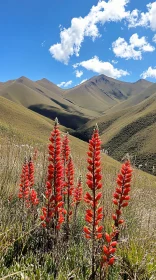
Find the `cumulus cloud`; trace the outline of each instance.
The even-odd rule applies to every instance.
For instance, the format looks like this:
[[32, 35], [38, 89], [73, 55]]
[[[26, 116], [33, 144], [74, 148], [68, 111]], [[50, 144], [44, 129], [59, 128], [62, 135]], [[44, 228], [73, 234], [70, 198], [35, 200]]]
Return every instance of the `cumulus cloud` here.
[[82, 42], [83, 42], [85, 37], [91, 37], [93, 41], [98, 37], [100, 37], [99, 29], [98, 28], [98, 23], [103, 25], [107, 22], [111, 21], [116, 22], [126, 18], [129, 16], [129, 12], [126, 12], [125, 8], [129, 0], [110, 0], [107, 2], [103, 1], [99, 1], [97, 5], [92, 7], [88, 15], [83, 18], [82, 17], [76, 18], [71, 19], [71, 25], [69, 28], [65, 28], [60, 30], [60, 43], [55, 44], [51, 46], [49, 50], [53, 58], [68, 65], [69, 58], [74, 55], [79, 56], [79, 52], [81, 47]]
[[120, 78], [121, 76], [125, 76], [130, 74], [127, 71], [120, 69], [115, 68], [110, 62], [106, 62], [100, 61], [98, 57], [96, 56], [94, 56], [94, 57], [88, 60], [84, 61], [81, 62], [73, 65], [74, 68], [81, 66], [88, 70], [90, 70], [96, 73], [100, 74], [104, 74], [110, 77], [116, 78]]
[[76, 70], [75, 73], [77, 78], [79, 78], [83, 75], [83, 71]]
[[149, 77], [154, 78], [156, 79], [156, 68], [149, 67], [149, 68], [140, 75], [143, 79], [145, 79]]
[[80, 84], [84, 83], [84, 82], [88, 80], [86, 79], [85, 79], [81, 81]]
[[149, 3], [147, 6], [147, 12], [140, 12], [140, 11], [136, 9], [131, 12], [127, 18], [127, 19], [129, 22], [129, 27], [135, 27], [139, 26], [148, 27], [152, 29], [154, 32], [156, 29], [156, 1], [152, 3]]
[[127, 59], [141, 60], [142, 58], [142, 52], [152, 52], [156, 49], [154, 47], [149, 44], [144, 36], [140, 38], [139, 38], [137, 33], [136, 33], [132, 35], [129, 40], [129, 43], [126, 42], [124, 38], [119, 37], [116, 41], [112, 43], [112, 47], [113, 51], [117, 57], [119, 57]]
[[63, 88], [67, 87], [72, 84], [72, 80], [71, 80], [67, 82], [62, 82], [59, 84], [56, 85], [60, 87], [65, 87]]
[[156, 43], [156, 34], [155, 34], [152, 39], [153, 42]]

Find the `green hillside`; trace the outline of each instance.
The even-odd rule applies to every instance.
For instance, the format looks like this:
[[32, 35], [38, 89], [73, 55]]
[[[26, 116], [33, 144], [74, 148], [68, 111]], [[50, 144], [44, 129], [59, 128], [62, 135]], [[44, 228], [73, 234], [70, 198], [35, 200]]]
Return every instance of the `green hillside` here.
[[142, 169], [152, 173], [153, 166], [156, 166], [156, 151], [155, 147], [156, 131], [156, 94], [153, 94], [152, 96], [143, 101], [139, 104], [131, 107], [127, 109], [122, 110], [118, 112], [110, 113], [91, 121], [86, 124], [73, 135], [75, 135], [85, 140], [88, 140], [91, 134], [91, 132], [96, 123], [98, 123], [99, 128], [104, 149], [108, 150], [109, 154], [116, 159], [120, 161], [125, 154], [128, 153], [133, 156], [133, 160], [134, 160], [137, 166], [142, 165]]

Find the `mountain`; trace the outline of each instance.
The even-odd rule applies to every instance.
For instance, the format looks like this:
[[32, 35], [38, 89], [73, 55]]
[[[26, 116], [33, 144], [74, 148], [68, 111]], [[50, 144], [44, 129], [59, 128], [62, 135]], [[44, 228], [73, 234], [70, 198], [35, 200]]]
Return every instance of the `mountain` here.
[[[59, 116], [60, 121], [63, 125], [68, 126], [75, 129], [76, 128], [83, 124], [90, 119], [99, 115], [95, 112], [89, 111], [88, 109], [84, 109], [69, 101], [65, 99], [63, 95], [61, 95], [61, 89], [49, 82], [41, 80], [42, 81], [35, 82], [25, 77], [20, 77], [19, 79], [11, 81], [4, 83], [0, 90], [0, 95], [16, 103], [23, 105], [23, 106], [50, 118], [54, 119]], [[46, 88], [49, 87], [49, 89]]]
[[78, 105], [86, 108], [92, 110], [102, 113], [108, 109], [113, 107], [118, 104], [128, 99], [132, 96], [135, 96], [142, 93], [147, 88], [153, 84], [145, 80], [140, 80], [134, 83], [130, 83], [124, 82], [108, 77], [104, 75], [100, 75], [94, 77], [83, 83], [75, 87], [64, 92], [66, 98], [71, 101]]
[[37, 80], [36, 83], [37, 83], [41, 86], [49, 90], [50, 91], [54, 92], [59, 95], [61, 96], [63, 92], [63, 90], [57, 86], [55, 84], [44, 78], [40, 80]]
[[11, 80], [0, 84], [0, 95], [6, 98], [24, 106], [43, 115], [54, 119], [55, 117], [59, 115], [63, 125], [68, 126], [75, 129], [82, 125], [87, 121], [101, 115], [106, 111], [125, 101], [129, 100], [131, 96], [136, 96], [153, 84], [144, 80], [140, 80], [135, 83], [127, 83], [110, 78], [104, 75], [94, 77], [80, 85], [68, 90], [63, 90], [51, 82], [44, 78], [35, 82], [23, 76], [15, 80]]
[[132, 106], [128, 108], [115, 112], [109, 112], [104, 115], [103, 116], [90, 121], [83, 126], [74, 133], [74, 135], [81, 138], [85, 140], [89, 139], [94, 127], [97, 122], [98, 124], [102, 142], [103, 148], [107, 150], [112, 157], [120, 161], [127, 152], [135, 159], [135, 163], [137, 166], [142, 165], [142, 169], [151, 173], [153, 169], [153, 166], [156, 166], [156, 150], [155, 146], [156, 132], [156, 89], [151, 95], [137, 105]]

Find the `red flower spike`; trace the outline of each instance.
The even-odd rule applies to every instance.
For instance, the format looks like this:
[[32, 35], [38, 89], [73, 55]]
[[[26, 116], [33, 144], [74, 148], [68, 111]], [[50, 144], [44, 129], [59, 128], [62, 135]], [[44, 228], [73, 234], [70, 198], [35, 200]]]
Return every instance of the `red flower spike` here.
[[118, 240], [119, 230], [119, 225], [123, 224], [125, 220], [121, 219], [121, 217], [122, 212], [121, 209], [127, 206], [128, 206], [128, 201], [130, 200], [130, 196], [128, 195], [130, 191], [130, 185], [132, 174], [132, 169], [129, 161], [127, 161], [122, 165], [120, 173], [117, 178], [117, 183], [119, 187], [117, 187], [115, 192], [113, 196], [116, 198], [113, 201], [113, 202], [117, 207], [116, 211], [114, 212], [117, 213], [112, 215], [114, 221], [114, 225], [116, 229], [117, 232], [115, 238], [116, 242]]
[[31, 156], [28, 163], [28, 170], [29, 168], [28, 174], [28, 178], [30, 187], [32, 187], [34, 184], [34, 164], [31, 158]]
[[101, 169], [101, 159], [100, 155], [101, 145], [101, 141], [99, 135], [98, 127], [97, 126], [93, 132], [93, 134], [91, 140], [89, 140], [89, 147], [87, 163], [88, 161], [88, 166], [87, 168], [89, 172], [87, 174], [87, 179], [86, 183], [90, 191], [86, 193], [84, 197], [84, 201], [89, 204], [89, 209], [86, 210], [85, 220], [88, 222], [88, 227], [91, 233], [92, 247], [92, 273], [94, 276], [95, 270], [94, 272], [95, 267], [96, 253], [96, 245], [99, 238], [100, 240], [103, 236], [103, 228], [100, 224], [103, 217], [103, 210], [101, 206], [100, 205], [102, 196], [102, 192], [98, 192], [100, 191], [98, 190], [102, 188], [102, 181], [101, 183], [102, 178]]
[[28, 176], [29, 178], [29, 170], [28, 163], [25, 158], [25, 161], [22, 168], [21, 180], [20, 185], [18, 196], [21, 199], [23, 199], [23, 203], [24, 205], [28, 204], [28, 200], [30, 188], [29, 183]]
[[113, 265], [115, 261], [114, 252], [115, 254], [119, 233], [119, 226], [125, 222], [122, 218], [121, 220], [121, 215], [122, 213], [121, 208], [126, 207], [130, 198], [129, 194], [130, 190], [130, 183], [132, 175], [132, 171], [129, 160], [127, 161], [122, 165], [120, 174], [118, 175], [117, 180], [118, 188], [117, 186], [115, 192], [113, 195], [113, 204], [118, 208], [115, 210], [115, 214], [111, 215], [114, 221], [113, 231], [110, 235], [106, 233], [105, 234], [105, 238], [108, 246], [104, 246], [103, 249], [102, 261], [102, 265], [109, 266]]
[[66, 227], [67, 231], [66, 233], [68, 239], [69, 233], [69, 224], [72, 213], [73, 202], [74, 196], [74, 166], [73, 161], [71, 155], [67, 163], [66, 170], [66, 189], [67, 193], [66, 198], [67, 210], [66, 223]]
[[53, 227], [54, 229], [54, 235], [60, 229], [61, 225], [64, 221], [63, 213], [64, 211], [63, 207], [63, 203], [60, 204], [62, 201], [63, 176], [63, 170], [61, 154], [61, 141], [60, 132], [58, 126], [58, 121], [56, 117], [54, 128], [52, 132], [51, 133], [49, 149], [49, 153], [50, 155], [48, 160], [49, 160], [47, 179], [47, 182], [45, 188], [45, 193], [47, 200], [45, 206], [42, 210], [44, 218], [44, 226], [48, 227]]

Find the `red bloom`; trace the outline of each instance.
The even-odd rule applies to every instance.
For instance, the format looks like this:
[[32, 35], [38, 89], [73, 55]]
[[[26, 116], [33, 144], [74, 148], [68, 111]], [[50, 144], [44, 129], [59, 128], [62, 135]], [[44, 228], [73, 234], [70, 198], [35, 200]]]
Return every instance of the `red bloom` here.
[[115, 239], [118, 240], [119, 230], [119, 225], [124, 223], [124, 220], [120, 217], [122, 213], [121, 209], [127, 206], [128, 206], [128, 201], [130, 200], [130, 196], [128, 195], [130, 191], [130, 183], [132, 175], [132, 169], [129, 161], [127, 161], [122, 165], [120, 174], [118, 175], [117, 180], [118, 187], [116, 187], [116, 190], [113, 196], [116, 199], [113, 199], [113, 203], [117, 206], [116, 213], [117, 214], [113, 214], [113, 218], [115, 227], [117, 229], [117, 233]]
[[114, 256], [113, 256], [116, 251], [117, 242], [112, 240], [114, 239], [114, 237], [116, 233], [114, 232], [110, 233], [112, 234], [105, 233], [105, 237], [107, 245], [104, 245], [103, 247], [102, 264], [103, 265], [108, 265], [106, 266], [112, 265], [113, 265], [113, 264], [115, 260]]
[[49, 149], [49, 159], [48, 171], [47, 180], [45, 188], [45, 194], [47, 201], [45, 205], [46, 206], [42, 208], [43, 215], [41, 217], [42, 221], [44, 215], [44, 219], [43, 226], [48, 225], [49, 227], [52, 226], [54, 230], [55, 235], [56, 231], [60, 229], [60, 227], [64, 220], [62, 213], [64, 213], [63, 205], [64, 204], [59, 202], [62, 202], [62, 194], [61, 196], [63, 183], [62, 180], [63, 170], [61, 154], [61, 141], [60, 132], [58, 126], [58, 121], [56, 117], [54, 128], [52, 132], [51, 133]]
[[69, 235], [69, 226], [70, 218], [72, 214], [73, 198], [72, 200], [74, 189], [74, 166], [73, 161], [71, 156], [70, 156], [67, 164], [66, 171], [66, 179], [67, 177], [66, 186], [66, 194], [67, 192], [66, 201], [67, 216], [66, 223], [66, 227], [67, 233], [66, 231], [67, 237], [68, 239]]
[[31, 158], [31, 156], [28, 163], [29, 172], [28, 173], [28, 178], [30, 183], [30, 187], [32, 187], [34, 184], [34, 164]]
[[30, 188], [29, 179], [29, 169], [28, 164], [25, 158], [25, 161], [23, 165], [22, 170], [21, 179], [19, 192], [18, 197], [21, 199], [23, 199], [23, 203], [27, 202], [25, 203], [27, 203], [29, 195]]
[[37, 192], [33, 189], [31, 190], [30, 191], [29, 198], [31, 205], [35, 205], [34, 206], [39, 204], [39, 200], [37, 196]]
[[64, 195], [64, 203], [65, 201], [65, 196], [67, 193], [65, 189], [67, 185], [66, 178], [66, 171], [68, 160], [69, 162], [70, 150], [69, 142], [68, 131], [63, 138], [62, 145], [61, 153], [63, 166], [63, 185], [62, 192]]
[[83, 193], [82, 186], [82, 178], [80, 174], [78, 181], [77, 187], [74, 189], [73, 194], [73, 202], [77, 205], [81, 202], [82, 198], [82, 191]]
[[90, 209], [87, 209], [86, 212], [85, 219], [87, 223], [88, 221], [88, 227], [84, 227], [85, 236], [86, 238], [90, 238], [92, 241], [92, 274], [94, 275], [95, 272], [94, 269], [96, 255], [95, 257], [95, 245], [98, 239], [101, 239], [103, 236], [103, 228], [100, 224], [103, 217], [103, 210], [101, 206], [100, 208], [100, 201], [102, 197], [102, 193], [98, 190], [102, 188], [101, 178], [102, 180], [101, 169], [100, 153], [101, 147], [101, 141], [99, 135], [98, 127], [96, 127], [94, 131], [91, 139], [89, 142], [89, 149], [87, 163], [88, 161], [88, 167], [87, 180], [86, 182], [90, 192], [86, 192], [85, 196], [84, 197], [84, 201], [88, 204], [89, 204]]

